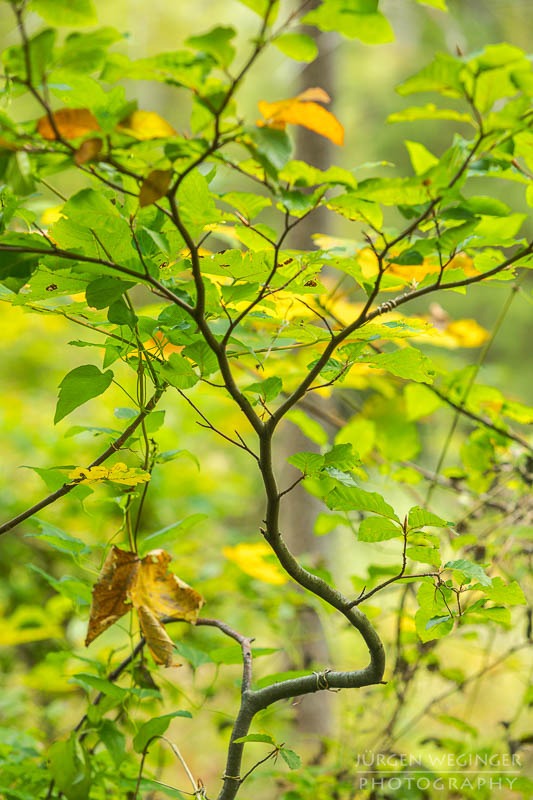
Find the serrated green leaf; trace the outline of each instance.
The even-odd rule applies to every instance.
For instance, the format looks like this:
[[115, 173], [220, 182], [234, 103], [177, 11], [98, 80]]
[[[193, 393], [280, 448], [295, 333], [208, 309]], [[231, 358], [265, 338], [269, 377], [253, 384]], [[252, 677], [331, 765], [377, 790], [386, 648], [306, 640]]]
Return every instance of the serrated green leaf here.
[[55, 424], [87, 401], [102, 394], [110, 385], [113, 379], [113, 373], [110, 369], [103, 373], [94, 365], [84, 365], [71, 370], [63, 379], [60, 385], [60, 390], [54, 420]]
[[419, 506], [415, 506], [410, 509], [408, 516], [408, 525], [409, 529], [416, 529], [426, 527], [424, 526], [441, 527], [446, 528], [453, 524], [442, 519], [436, 515], [423, 509]]
[[326, 502], [329, 508], [333, 510], [358, 510], [372, 512], [389, 518], [399, 523], [400, 522], [393, 509], [384, 499], [380, 494], [368, 492], [360, 488], [343, 486], [336, 488], [327, 495]]
[[400, 527], [396, 525], [389, 519], [381, 517], [370, 517], [365, 519], [360, 523], [358, 531], [358, 537], [359, 541], [370, 542], [376, 542], [389, 540], [395, 538], [401, 537], [402, 531]]

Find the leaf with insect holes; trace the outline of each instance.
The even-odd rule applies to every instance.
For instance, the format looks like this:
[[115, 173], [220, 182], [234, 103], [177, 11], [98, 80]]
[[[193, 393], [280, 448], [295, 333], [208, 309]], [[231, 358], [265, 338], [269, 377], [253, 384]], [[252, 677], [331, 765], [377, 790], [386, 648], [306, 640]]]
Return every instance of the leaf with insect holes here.
[[164, 196], [169, 188], [172, 174], [171, 170], [153, 170], [142, 181], [139, 197], [139, 204], [141, 208], [152, 204]]
[[106, 559], [92, 593], [92, 601], [86, 645], [90, 643], [133, 607], [137, 610], [142, 631], [154, 660], [168, 667], [173, 665], [173, 643], [161, 623], [162, 618], [171, 617], [194, 624], [204, 600], [197, 592], [168, 570], [171, 557], [165, 550], [154, 550], [141, 559], [135, 553], [122, 550], [113, 545]]
[[267, 127], [284, 131], [287, 124], [299, 125], [315, 132], [329, 139], [337, 145], [342, 145], [344, 141], [344, 131], [343, 127], [333, 114], [316, 102], [329, 103], [331, 99], [324, 90], [318, 87], [307, 90], [295, 97], [271, 103], [262, 100], [258, 104], [259, 109], [265, 120], [257, 120], [258, 127]]
[[74, 139], [100, 129], [100, 125], [90, 110], [83, 108], [62, 108], [52, 114], [56, 130], [52, 125], [51, 121], [47, 115], [39, 119], [37, 125], [37, 132], [46, 140], [57, 140], [56, 129], [59, 134], [62, 138], [69, 140]]
[[99, 466], [86, 468], [78, 467], [69, 473], [69, 478], [78, 482], [90, 484], [97, 483], [108, 480], [117, 483], [132, 486], [149, 481], [151, 477], [149, 473], [138, 468], [130, 468], [122, 462], [118, 462], [110, 468]]

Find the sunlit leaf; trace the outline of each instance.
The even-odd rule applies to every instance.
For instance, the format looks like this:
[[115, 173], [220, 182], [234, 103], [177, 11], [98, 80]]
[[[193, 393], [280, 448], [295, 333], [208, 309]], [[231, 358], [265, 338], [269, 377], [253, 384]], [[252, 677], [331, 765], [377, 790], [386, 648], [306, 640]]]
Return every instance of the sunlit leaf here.
[[129, 116], [124, 119], [116, 126], [116, 130], [140, 140], [148, 140], [175, 136], [176, 132], [172, 126], [163, 118], [158, 113], [140, 110], [135, 110]]
[[294, 124], [303, 126], [329, 139], [335, 144], [342, 145], [344, 140], [344, 129], [334, 115], [318, 104], [315, 100], [326, 103], [330, 101], [329, 96], [322, 89], [314, 88], [306, 91], [295, 97], [272, 103], [260, 101], [258, 105], [260, 111], [264, 118], [257, 123], [260, 127], [264, 126], [284, 130], [287, 124]]

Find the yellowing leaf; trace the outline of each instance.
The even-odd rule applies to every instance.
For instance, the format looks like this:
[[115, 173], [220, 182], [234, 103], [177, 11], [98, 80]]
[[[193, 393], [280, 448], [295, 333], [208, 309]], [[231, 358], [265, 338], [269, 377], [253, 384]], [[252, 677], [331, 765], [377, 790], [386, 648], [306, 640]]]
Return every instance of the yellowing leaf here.
[[170, 185], [172, 173], [170, 170], [154, 170], [143, 180], [139, 196], [139, 203], [142, 208], [155, 202], [165, 195]]
[[[99, 129], [100, 127], [95, 117], [89, 109], [81, 109], [63, 108], [53, 113], [55, 125], [60, 135], [65, 139], [73, 139]], [[39, 119], [37, 126], [37, 131], [44, 139], [53, 140], [57, 138], [48, 116], [45, 116]]]
[[122, 462], [118, 462], [110, 468], [99, 466], [86, 468], [78, 467], [68, 474], [70, 479], [79, 481], [77, 482], [91, 484], [109, 480], [118, 483], [133, 486], [150, 480], [150, 474], [138, 468], [130, 468]]
[[287, 124], [294, 124], [303, 126], [329, 139], [336, 144], [342, 145], [344, 140], [344, 131], [343, 127], [333, 114], [314, 101], [329, 103], [331, 99], [323, 89], [316, 87], [307, 90], [295, 97], [272, 103], [260, 100], [258, 107], [265, 120], [257, 120], [257, 126], [265, 126], [277, 129], [285, 129]]
[[265, 560], [265, 556], [273, 554], [270, 548], [265, 542], [260, 542], [256, 543], [242, 543], [235, 546], [228, 546], [223, 548], [223, 554], [229, 560], [237, 564], [243, 572], [266, 583], [274, 585], [281, 585], [287, 582], [288, 578], [286, 576], [276, 564], [271, 564]]
[[[383, 288], [383, 291], [396, 291], [406, 284], [414, 282], [419, 283], [428, 275], [433, 274], [437, 275], [440, 271], [440, 265], [437, 259], [424, 259], [422, 264], [398, 264], [393, 262], [385, 263], [386, 275], [392, 275], [402, 279], [401, 283]], [[356, 255], [357, 261], [362, 270], [363, 276], [369, 278], [376, 276], [378, 272], [378, 264], [376, 256], [370, 248], [363, 248]], [[478, 273], [469, 257], [461, 253], [452, 259], [444, 271], [444, 283], [446, 279], [446, 272], [455, 269], [462, 269], [466, 276], [474, 276]], [[393, 251], [390, 255], [398, 255]]]
[[62, 211], [63, 205], [58, 205], [60, 206], [51, 207], [45, 210], [42, 215], [41, 220], [43, 225], [48, 226], [52, 225], [59, 220], [63, 216]]
[[173, 136], [177, 133], [172, 126], [163, 118], [155, 112], [136, 110], [123, 120], [116, 126], [116, 130], [129, 135], [140, 140], [148, 140]]
[[99, 138], [92, 138], [90, 139], [84, 140], [74, 154], [74, 160], [76, 164], [81, 165], [86, 163], [96, 157], [102, 149], [102, 140]]
[[487, 331], [482, 327], [473, 319], [463, 319], [449, 322], [443, 329], [434, 328], [422, 337], [422, 341], [427, 338], [428, 342], [434, 345], [450, 348], [465, 347], [479, 347], [486, 341], [489, 335]]
[[133, 607], [137, 610], [142, 631], [155, 661], [166, 666], [173, 666], [173, 643], [160, 621], [165, 617], [171, 617], [195, 624], [200, 609], [204, 602], [203, 597], [167, 569], [172, 557], [165, 550], [154, 550], [141, 559], [133, 552], [124, 551], [113, 545], [106, 559], [98, 579], [94, 586], [86, 646]]

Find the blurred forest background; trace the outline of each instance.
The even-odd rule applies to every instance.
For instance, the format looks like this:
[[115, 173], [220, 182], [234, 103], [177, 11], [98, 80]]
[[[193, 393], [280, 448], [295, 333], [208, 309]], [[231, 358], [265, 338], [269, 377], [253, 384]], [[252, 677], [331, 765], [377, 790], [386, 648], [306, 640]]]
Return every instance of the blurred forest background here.
[[[287, 637], [297, 593], [273, 565], [269, 579], [259, 580], [223, 554], [223, 548], [256, 541], [261, 499], [258, 475], [250, 470], [245, 455], [198, 427], [191, 409], [176, 396], [164, 399], [165, 423], [158, 435], [161, 451], [181, 450], [180, 457], [155, 470], [144, 518], [146, 535], [195, 513], [194, 535], [177, 537], [171, 547], [182, 578], [212, 600], [205, 611], [257, 639], [256, 646], [275, 649], [257, 661], [258, 676], [302, 665], [302, 640], [311, 635], [304, 623]], [[345, 146], [332, 154], [335, 163], [349, 169], [365, 163], [391, 162], [373, 170], [373, 174], [404, 174], [411, 170], [403, 139], [416, 138], [439, 156], [450, 144], [456, 122], [385, 123], [389, 114], [407, 105], [393, 87], [430, 60], [437, 50], [470, 53], [490, 43], [505, 41], [531, 51], [531, 0], [448, 0], [449, 14], [405, 0], [383, 0], [382, 6], [395, 31], [395, 42], [372, 47], [331, 34], [321, 34], [318, 45], [331, 73], [332, 109], [346, 129]], [[0, 304], [0, 432], [2, 443], [0, 502], [2, 520], [9, 518], [63, 481], [51, 467], [89, 463], [102, 450], [102, 437], [90, 433], [76, 434], [77, 423], [120, 429], [133, 403], [118, 385], [56, 426], [52, 424], [58, 384], [67, 371], [96, 356], [66, 343], [86, 336], [66, 319]], [[30, 520], [1, 540], [0, 571], [0, 726], [16, 720], [38, 738], [68, 732], [80, 717], [72, 674], [82, 671], [83, 661], [69, 658], [60, 643], [66, 635], [83, 659], [87, 614], [72, 615], [72, 602], [52, 591], [41, 570], [56, 578], [77, 572], [68, 554], [62, 559], [30, 538], [36, 524]], [[238, 24], [238, 47], [244, 48], [257, 27], [257, 16], [234, 0], [197, 0], [193, 3], [168, 0], [97, 0], [99, 22], [129, 33], [115, 48], [138, 58], [178, 48], [186, 37], [217, 24]], [[208, 663], [194, 670], [186, 659], [188, 634], [178, 626], [174, 635], [182, 636], [183, 667], [159, 672], [157, 678], [173, 706], [208, 715], [205, 730], [179, 719], [172, 724], [189, 762], [206, 782], [220, 775], [240, 668]], [[260, 723], [294, 747], [317, 758], [316, 798], [320, 797], [319, 736], [325, 734], [331, 757], [338, 765], [353, 760], [370, 740], [374, 720], [364, 717], [367, 690], [326, 696], [326, 729], [291, 731], [294, 708], [271, 709]], [[532, 279], [522, 285], [484, 363], [478, 379], [531, 406]], [[240, 103], [249, 120], [257, 118], [257, 101], [286, 98], [316, 83], [316, 68], [310, 81], [305, 64], [294, 63], [271, 47], [243, 84]], [[89, 517], [82, 513], [80, 502], [70, 496], [43, 512], [44, 519], [93, 544], [108, 542], [121, 524], [121, 512], [111, 490], [100, 489], [83, 501]], [[482, 728], [513, 716], [528, 680], [519, 657], [498, 674], [498, 692], [491, 690], [491, 677], [482, 683], [469, 710], [472, 725]], [[497, 282], [462, 295], [448, 292], [439, 302], [452, 318], [474, 318], [490, 333], [508, 295], [507, 287]], [[317, 559], [340, 582], [361, 571], [359, 561], [370, 558], [347, 528], [332, 533]], [[160, 83], [135, 86], [140, 108], [158, 112], [179, 131], [187, 127], [190, 113], [187, 96]], [[444, 408], [421, 433], [423, 448], [419, 464], [434, 470], [453, 415]], [[352, 664], [365, 662], [364, 648], [336, 624], [327, 624], [327, 649]], [[213, 396], [201, 383], [201, 406], [211, 419], [231, 428], [239, 426], [238, 411]], [[400, 509], [412, 504], [412, 496], [388, 475], [381, 474], [377, 462], [370, 481]], [[445, 349], [427, 345], [432, 358], [457, 369], [476, 362], [480, 348]], [[501, 197], [518, 211], [527, 211], [521, 185], [501, 181]], [[343, 389], [336, 403], [346, 416], [365, 399], [365, 385], [360, 391]], [[465, 646], [456, 638], [445, 646], [450, 668], [465, 666]], [[272, 766], [243, 797], [271, 797]], [[195, 632], [195, 646], [207, 652], [224, 644], [212, 631]], [[0, 9], [0, 34], [7, 44], [17, 41], [12, 15]], [[375, 610], [381, 628], [392, 630], [394, 619], [387, 594]], [[30, 200], [31, 206], [43, 213], [60, 201], [44, 189]], [[468, 645], [468, 666], [477, 667], [486, 657], [486, 641]], [[466, 425], [459, 423], [445, 466], [456, 464]], [[349, 223], [336, 216], [321, 233], [350, 237]], [[178, 768], [162, 753], [162, 778], [176, 785]], [[446, 513], [450, 496], [438, 488], [434, 496], [434, 511]], [[77, 187], [75, 172], [54, 182], [67, 195]], [[116, 626], [95, 648], [118, 646]], [[408, 312], [428, 314], [430, 302], [423, 299]], [[438, 723], [427, 718], [418, 729], [432, 733]], [[340, 728], [348, 734], [333, 745], [327, 738]], [[218, 191], [245, 188], [237, 177]], [[290, 423], [284, 423], [288, 442], [295, 434]], [[313, 164], [313, 152], [306, 140], [306, 158]], [[312, 635], [322, 636], [320, 628], [311, 628]], [[124, 388], [130, 377], [124, 367]], [[391, 558], [384, 547], [382, 561]], [[237, 592], [248, 602], [236, 602]], [[404, 747], [413, 732], [405, 732]], [[327, 613], [316, 603], [318, 615]]]

